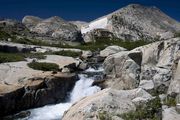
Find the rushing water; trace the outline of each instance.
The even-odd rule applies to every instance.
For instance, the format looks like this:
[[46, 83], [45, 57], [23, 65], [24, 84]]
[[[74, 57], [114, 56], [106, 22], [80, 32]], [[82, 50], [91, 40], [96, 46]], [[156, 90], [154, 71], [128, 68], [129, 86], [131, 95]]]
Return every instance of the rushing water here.
[[[62, 117], [63, 113], [71, 107], [71, 105], [79, 100], [84, 97], [87, 96], [91, 95], [101, 90], [100, 89], [98, 86], [92, 86], [94, 79], [93, 77], [88, 78], [85, 74], [79, 74], [80, 80], [77, 81], [70, 95], [69, 101], [65, 103], [61, 103], [53, 105], [48, 105], [43, 107], [32, 109], [30, 110], [31, 114], [26, 118], [23, 119], [26, 120], [58, 120]], [[100, 68], [96, 70], [92, 68], [90, 68], [85, 71], [90, 72], [102, 72], [103, 70], [104, 69]]]

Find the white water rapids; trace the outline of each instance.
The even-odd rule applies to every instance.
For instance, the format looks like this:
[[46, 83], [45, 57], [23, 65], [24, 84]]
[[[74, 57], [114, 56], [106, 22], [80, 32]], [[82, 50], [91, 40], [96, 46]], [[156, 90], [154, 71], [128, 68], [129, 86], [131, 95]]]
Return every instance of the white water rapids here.
[[[25, 120], [57, 120], [61, 119], [61, 118], [65, 111], [69, 109], [73, 103], [77, 102], [77, 101], [86, 96], [92, 95], [93, 94], [101, 90], [100, 89], [98, 86], [92, 86], [93, 80], [94, 82], [93, 77], [91, 78], [87, 78], [86, 75], [82, 74], [79, 75], [80, 80], [77, 81], [70, 95], [69, 101], [65, 103], [61, 103], [53, 105], [48, 105], [43, 107], [32, 109], [30, 111], [31, 113], [29, 117], [24, 119]], [[100, 68], [97, 70], [90, 68], [85, 71], [90, 72], [100, 72], [104, 69]]]

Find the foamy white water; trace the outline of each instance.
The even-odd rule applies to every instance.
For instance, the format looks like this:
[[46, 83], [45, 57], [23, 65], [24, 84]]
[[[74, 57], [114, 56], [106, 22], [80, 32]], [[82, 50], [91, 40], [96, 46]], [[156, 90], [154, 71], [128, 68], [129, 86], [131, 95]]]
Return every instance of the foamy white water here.
[[[94, 82], [93, 78], [88, 78], [84, 75], [79, 75], [80, 79], [80, 80], [77, 81], [70, 95], [70, 99], [69, 102], [65, 103], [61, 103], [54, 105], [48, 105], [43, 107], [37, 108], [30, 110], [31, 114], [28, 118], [25, 119], [30, 120], [57, 120], [61, 119], [61, 118], [65, 111], [69, 109], [73, 103], [77, 102], [77, 101], [86, 96], [92, 95], [93, 94], [101, 90], [100, 89], [98, 86], [92, 86], [93, 80]], [[102, 70], [101, 68], [97, 70], [93, 69], [94, 68], [90, 68], [86, 71], [96, 72], [96, 71], [98, 72]]]
[[87, 69], [86, 72], [103, 72], [104, 71], [103, 67], [99, 67], [96, 71], [94, 68], [91, 67]]
[[93, 94], [101, 90], [100, 89], [98, 86], [91, 86], [94, 80], [92, 79], [94, 78], [87, 78], [83, 75], [79, 75], [79, 76], [81, 79], [77, 82], [76, 83], [74, 88], [71, 94], [71, 98], [70, 99], [71, 103], [73, 103], [77, 101], [86, 96], [92, 95]]

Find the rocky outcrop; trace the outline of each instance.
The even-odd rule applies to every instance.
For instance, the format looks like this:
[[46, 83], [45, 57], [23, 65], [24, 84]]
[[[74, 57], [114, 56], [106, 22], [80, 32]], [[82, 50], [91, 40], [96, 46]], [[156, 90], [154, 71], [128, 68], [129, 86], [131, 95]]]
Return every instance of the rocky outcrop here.
[[[35, 70], [28, 67], [27, 64], [30, 62], [32, 62], [32, 59], [27, 59], [28, 61], [13, 62], [9, 63], [4, 63], [0, 64], [0, 83], [13, 84], [18, 84], [29, 79], [30, 78], [32, 78], [40, 76], [46, 75], [46, 72], [38, 70]], [[45, 59], [35, 60], [38, 62], [54, 63], [58, 65], [60, 69], [64, 67], [74, 63], [75, 65], [77, 62], [77, 66], [81, 63], [77, 60], [71, 57], [60, 56], [56, 55], [47, 55]]]
[[78, 79], [77, 75], [73, 73], [69, 73], [51, 72], [53, 71], [46, 72], [39, 70], [35, 70], [28, 67], [27, 64], [32, 61], [51, 63], [56, 63], [59, 67], [60, 69], [68, 66], [72, 66], [72, 64], [76, 64], [74, 69], [79, 69], [83, 70], [87, 68], [87, 67], [83, 62], [78, 60], [71, 57], [54, 55], [47, 55], [45, 59], [27, 59], [27, 61], [14, 62], [4, 63], [0, 64], [0, 111], [4, 111], [0, 113], [0, 117], [6, 115], [13, 114], [20, 111], [25, 110], [32, 108], [39, 107], [49, 104], [53, 104], [65, 101], [73, 87], [75, 83]]
[[50, 74], [42, 77], [40, 76], [36, 78], [32, 78], [22, 82], [22, 83], [18, 85], [13, 84], [15, 85], [0, 84], [0, 109], [1, 111], [0, 116], [4, 116], [10, 114], [23, 110], [31, 108], [43, 106], [43, 105], [55, 103], [64, 101], [67, 96], [67, 94], [73, 87], [75, 83], [78, 78], [75, 74], [67, 74], [57, 73], [59, 74], [52, 75]]
[[31, 31], [35, 28], [36, 25], [42, 21], [42, 19], [38, 17], [32, 16], [26, 16], [22, 19], [22, 23]]
[[[108, 78], [105, 82], [105, 87], [109, 87], [117, 89], [132, 89], [138, 87], [139, 82], [140, 78], [140, 65], [138, 63], [128, 56], [128, 54], [131, 54], [127, 51], [124, 51], [108, 56], [105, 60], [103, 64], [105, 73], [107, 74]], [[138, 56], [139, 53], [136, 52]], [[141, 55], [139, 59], [141, 60]]]
[[104, 49], [105, 50], [100, 51], [100, 56], [102, 57], [106, 57], [113, 54], [123, 51], [126, 51], [126, 49], [122, 47], [118, 46], [114, 46], [116, 45], [112, 46], [109, 46]]
[[99, 40], [97, 38], [103, 37], [101, 38], [107, 38], [111, 39], [115, 37], [112, 32], [107, 31], [109, 30], [104, 29], [100, 28], [102, 29], [98, 28], [100, 29], [94, 29], [84, 34], [83, 33], [83, 38], [85, 43], [97, 42]]
[[173, 33], [176, 32], [180, 31], [180, 23], [178, 22], [166, 15], [157, 8], [155, 7], [147, 7], [137, 4], [132, 4], [103, 17], [99, 18], [98, 19], [91, 22], [86, 26], [82, 27], [81, 31], [85, 36], [90, 33], [96, 29], [105, 29], [113, 34], [115, 37], [127, 40], [138, 40], [142, 39], [149, 40], [166, 39], [174, 37]]
[[177, 113], [174, 107], [169, 107], [171, 108], [165, 108], [163, 111], [163, 116], [162, 120], [179, 120], [180, 116], [180, 114]]
[[88, 51], [83, 51], [82, 55], [80, 56], [84, 59], [87, 59], [93, 56], [93, 51], [92, 53], [89, 49]]
[[103, 118], [106, 119], [114, 118], [116, 117], [120, 119], [120, 117], [117, 117], [124, 113], [127, 113], [131, 111], [131, 112], [136, 110], [136, 103], [138, 103], [138, 101], [141, 101], [141, 104], [143, 100], [145, 104], [148, 100], [152, 99], [152, 96], [146, 92], [142, 89], [138, 88], [140, 89], [126, 90], [119, 90], [109, 89], [105, 89], [93, 95], [82, 99], [78, 102], [73, 105], [64, 115], [62, 119], [63, 120], [70, 120], [68, 119], [75, 120], [85, 120], [89, 119], [98, 120]]
[[[158, 90], [155, 92], [162, 93], [167, 93], [167, 89], [168, 90], [168, 94], [179, 93], [179, 79], [178, 75], [179, 71], [179, 52], [180, 38], [175, 38], [164, 41], [157, 42], [140, 47], [134, 49], [134, 50], [130, 51], [120, 52], [109, 56], [105, 59], [104, 63], [105, 73], [108, 75], [113, 76], [115, 77], [108, 78], [107, 83], [107, 87], [110, 87], [115, 88], [116, 84], [118, 89], [124, 89], [123, 87], [119, 87], [123, 85], [121, 82], [124, 81], [125, 85], [135, 85], [134, 87], [140, 87], [147, 90], [152, 90], [150, 89]], [[134, 83], [134, 81], [136, 81], [136, 86]]]
[[[180, 73], [179, 75], [180, 71], [180, 61], [179, 59], [178, 63], [175, 63], [177, 67], [177, 68], [174, 69], [173, 79], [171, 81], [170, 85], [168, 89], [168, 93], [171, 94], [175, 94], [173, 93], [180, 94]], [[180, 57], [179, 55], [178, 57]]]
[[41, 35], [44, 35], [55, 38], [56, 39], [68, 41], [82, 41], [81, 34], [78, 30], [76, 26], [76, 25], [70, 23], [66, 21], [61, 18], [56, 16], [46, 19], [42, 20], [36, 17], [33, 17], [25, 16], [22, 22], [28, 27], [30, 31], [37, 33]]
[[25, 25], [18, 21], [10, 19], [2, 19], [4, 20], [0, 20], [0, 30], [3, 35], [4, 32], [4, 34], [6, 33], [3, 40], [5, 39], [9, 39], [7, 38], [10, 37], [14, 35], [19, 35], [23, 36], [28, 35], [30, 34], [28, 29], [27, 29]]
[[[162, 42], [158, 42], [154, 43], [141, 47], [134, 49], [136, 50], [140, 50], [142, 53], [143, 54], [141, 67], [141, 80], [153, 80], [153, 82], [156, 88], [161, 88], [161, 90], [159, 89], [162, 93], [162, 91], [166, 93], [169, 86], [170, 81], [174, 81], [174, 76], [172, 73], [173, 68], [176, 63], [179, 59], [179, 38], [173, 38], [175, 39], [170, 39], [166, 41]], [[175, 89], [177, 89], [176, 87]]]

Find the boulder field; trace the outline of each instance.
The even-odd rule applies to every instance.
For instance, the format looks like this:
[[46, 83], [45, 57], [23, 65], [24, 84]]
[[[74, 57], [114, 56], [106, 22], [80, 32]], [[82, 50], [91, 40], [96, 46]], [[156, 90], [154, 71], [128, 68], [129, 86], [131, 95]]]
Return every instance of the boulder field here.
[[[85, 97], [72, 105], [69, 110], [64, 113], [62, 120], [153, 120], [179, 120], [180, 116], [180, 39], [179, 34], [180, 30], [180, 26], [179, 22], [171, 18], [155, 7], [148, 7], [137, 4], [131, 4], [105, 16], [88, 23], [81, 21], [67, 21], [57, 16], [44, 19], [33, 16], [25, 16], [21, 22], [9, 19], [0, 19], [0, 52], [7, 58], [6, 54], [11, 53], [21, 54], [32, 53], [39, 53], [43, 55], [44, 59], [33, 58], [25, 58], [23, 55], [22, 61], [14, 62], [0, 63], [0, 119], [7, 115], [11, 115], [20, 111], [43, 106], [49, 104], [64, 102], [78, 79], [77, 73], [80, 71], [88, 76], [93, 76], [95, 80], [93, 85], [98, 85], [102, 90], [90, 96]], [[41, 63], [55, 65], [57, 69], [56, 71], [42, 71], [35, 68]], [[87, 69], [89, 64], [93, 68], [102, 67], [100, 73], [88, 73], [88, 71], [82, 71]], [[71, 56], [79, 56], [79, 58], [68, 57], [57, 55], [60, 54], [67, 54]], [[132, 48], [130, 43], [140, 46], [131, 50], [127, 50]], [[30, 68], [27, 64], [36, 62], [37, 64]], [[123, 48], [123, 43], [127, 45], [127, 49]], [[89, 71], [96, 71], [89, 67]], [[87, 51], [72, 48], [81, 48]], [[99, 49], [106, 47], [103, 51]], [[57, 47], [49, 47], [51, 46], [59, 46]], [[94, 52], [94, 48], [98, 47]], [[1, 60], [3, 62], [9, 60]], [[78, 54], [73, 54], [74, 51]], [[142, 41], [143, 46], [140, 45]]]
[[[58, 72], [35, 70], [27, 66], [28, 63], [32, 61], [29, 58], [28, 61], [13, 62], [5, 63], [1, 63], [0, 66], [0, 112], [0, 117], [7, 115], [16, 113], [19, 111], [26, 110], [31, 108], [40, 107], [49, 104], [53, 104], [65, 101], [68, 95], [68, 92], [70, 92], [74, 86], [76, 81], [79, 79], [77, 74], [73, 73], [66, 72]], [[36, 60], [39, 62], [56, 63], [59, 67], [59, 69], [63, 69], [66, 66], [73, 64], [77, 65], [82, 63], [75, 59], [71, 57], [60, 56], [56, 55], [47, 55], [45, 59], [43, 60]]]
[[[156, 42], [136, 48], [130, 51], [121, 51], [112, 53], [112, 50], [109, 50], [109, 55], [105, 59], [103, 64], [104, 72], [106, 75], [105, 79], [98, 85], [105, 89], [91, 96], [83, 98], [72, 106], [68, 111], [64, 113], [62, 120], [78, 120], [110, 120], [143, 119], [158, 119], [167, 120], [169, 119], [178, 120], [180, 115], [179, 110], [180, 97], [179, 69], [179, 61], [180, 57], [179, 54], [180, 38], [174, 38], [163, 41]], [[112, 47], [108, 47], [106, 50]]]

